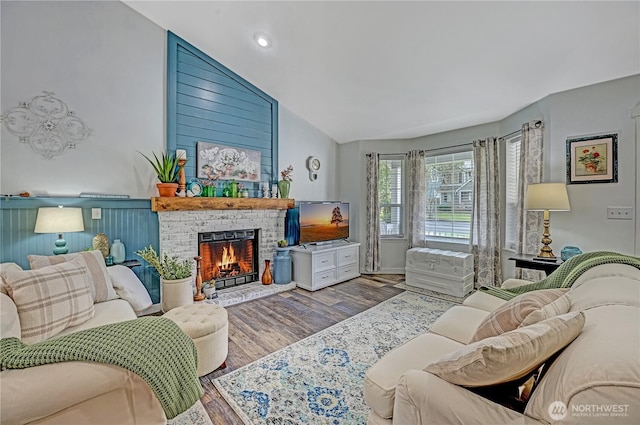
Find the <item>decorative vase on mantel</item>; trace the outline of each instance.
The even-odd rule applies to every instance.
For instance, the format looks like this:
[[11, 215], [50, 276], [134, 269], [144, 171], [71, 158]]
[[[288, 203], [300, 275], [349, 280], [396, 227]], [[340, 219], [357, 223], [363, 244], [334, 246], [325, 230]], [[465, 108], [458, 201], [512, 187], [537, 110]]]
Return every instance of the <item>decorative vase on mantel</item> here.
[[290, 186], [290, 181], [284, 180], [280, 180], [278, 183], [278, 188], [280, 196], [280, 198], [284, 199], [288, 199], [289, 198]]
[[175, 195], [179, 186], [178, 183], [157, 183], [157, 187], [159, 194], [160, 197], [175, 197]]

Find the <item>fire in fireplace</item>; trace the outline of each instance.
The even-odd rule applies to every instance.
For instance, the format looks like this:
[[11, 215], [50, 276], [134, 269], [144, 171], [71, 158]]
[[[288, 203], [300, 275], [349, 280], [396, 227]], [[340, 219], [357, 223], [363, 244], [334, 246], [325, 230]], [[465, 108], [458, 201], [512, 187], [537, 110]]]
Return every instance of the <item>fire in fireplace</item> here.
[[201, 270], [203, 282], [215, 280], [217, 289], [241, 285], [258, 280], [258, 228], [248, 230], [240, 230], [200, 233], [198, 234], [199, 248], [199, 254], [202, 258], [202, 265]]

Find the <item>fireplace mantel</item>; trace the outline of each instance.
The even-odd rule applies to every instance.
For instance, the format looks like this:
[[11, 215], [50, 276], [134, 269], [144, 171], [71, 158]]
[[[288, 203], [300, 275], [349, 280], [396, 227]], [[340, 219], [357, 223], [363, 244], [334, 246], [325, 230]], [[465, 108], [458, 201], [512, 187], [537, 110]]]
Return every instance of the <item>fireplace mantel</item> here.
[[294, 208], [294, 199], [266, 198], [249, 198], [201, 197], [153, 197], [151, 200], [151, 210], [155, 212], [175, 211], [214, 210], [280, 210]]

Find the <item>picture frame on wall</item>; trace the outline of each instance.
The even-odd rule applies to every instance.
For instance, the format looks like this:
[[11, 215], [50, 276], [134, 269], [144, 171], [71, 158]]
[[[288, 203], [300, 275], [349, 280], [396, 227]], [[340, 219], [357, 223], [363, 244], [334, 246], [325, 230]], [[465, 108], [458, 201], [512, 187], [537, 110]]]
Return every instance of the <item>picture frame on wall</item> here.
[[618, 177], [617, 148], [618, 136], [617, 132], [598, 135], [572, 138], [567, 138], [566, 145], [567, 176], [566, 181], [567, 184], [599, 183], [618, 183]]
[[196, 145], [197, 151], [197, 156], [196, 165], [197, 169], [196, 176], [199, 178], [205, 178], [217, 180], [229, 180], [233, 179], [238, 181], [257, 182], [261, 182], [261, 152], [259, 151], [234, 147], [211, 143], [198, 141]]

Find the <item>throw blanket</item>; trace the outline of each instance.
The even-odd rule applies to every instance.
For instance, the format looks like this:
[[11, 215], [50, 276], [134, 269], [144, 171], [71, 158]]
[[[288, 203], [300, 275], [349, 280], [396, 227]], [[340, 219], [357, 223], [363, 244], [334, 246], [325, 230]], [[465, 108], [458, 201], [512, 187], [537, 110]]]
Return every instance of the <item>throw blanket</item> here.
[[580, 275], [591, 268], [599, 265], [611, 263], [620, 264], [626, 264], [634, 267], [640, 269], [640, 258], [625, 255], [613, 252], [603, 251], [597, 251], [578, 255], [570, 258], [559, 266], [557, 269], [544, 279], [536, 282], [509, 289], [504, 289], [493, 287], [481, 287], [480, 290], [503, 299], [509, 300], [520, 294], [535, 290], [557, 288], [568, 288], [572, 286]]
[[29, 345], [22, 343], [18, 338], [5, 338], [0, 341], [0, 363], [3, 368], [18, 369], [66, 361], [86, 361], [112, 364], [127, 369], [143, 378], [154, 392], [164, 410], [166, 416], [170, 419], [187, 410], [204, 394], [196, 373], [197, 361], [197, 352], [193, 341], [171, 320], [160, 317], [144, 317], [133, 320], [106, 325], [81, 331]]

